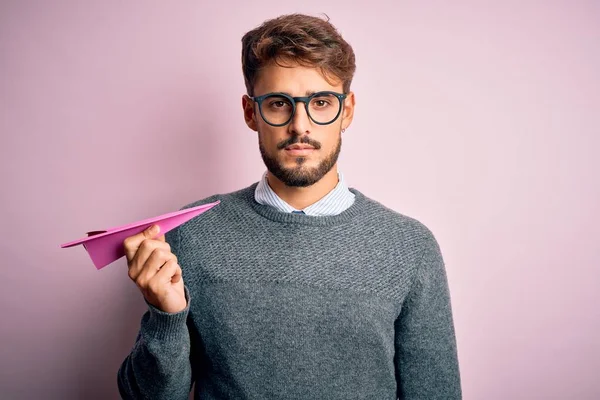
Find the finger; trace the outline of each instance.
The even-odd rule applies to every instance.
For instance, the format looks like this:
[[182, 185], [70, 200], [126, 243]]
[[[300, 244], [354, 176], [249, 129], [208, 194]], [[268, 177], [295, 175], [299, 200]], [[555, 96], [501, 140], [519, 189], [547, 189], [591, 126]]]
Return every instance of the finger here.
[[167, 261], [163, 267], [156, 273], [150, 285], [152, 286], [156, 285], [162, 287], [166, 284], [174, 283], [178, 282], [181, 278], [182, 272], [181, 268], [175, 259], [172, 259]]
[[165, 235], [162, 235], [158, 237], [155, 239], [162, 242], [166, 242]]
[[170, 282], [174, 284], [177, 283], [182, 280], [182, 270], [178, 263], [178, 267], [176, 272], [172, 277]]
[[128, 262], [130, 262], [133, 258], [142, 242], [146, 239], [152, 239], [155, 235], [159, 233], [160, 229], [159, 225], [152, 225], [140, 233], [129, 237], [124, 240], [123, 244], [125, 252]]
[[128, 272], [130, 279], [136, 280], [146, 264], [148, 263], [149, 259], [156, 250], [161, 250], [172, 255], [170, 245], [166, 242], [161, 242], [157, 240], [145, 239], [140, 246], [130, 263], [128, 263], [129, 270]]
[[137, 278], [136, 277], [136, 282], [140, 288], [147, 288], [150, 281], [164, 265], [167, 261], [171, 260], [175, 260], [177, 263], [177, 258], [173, 253], [165, 251], [166, 250], [157, 247], [152, 253], [144, 265]]
[[178, 266], [175, 260], [168, 260], [165, 264], [153, 277], [148, 283], [148, 291], [152, 293], [154, 297], [163, 298], [166, 294], [170, 288], [171, 284], [171, 278], [175, 273], [178, 267]]

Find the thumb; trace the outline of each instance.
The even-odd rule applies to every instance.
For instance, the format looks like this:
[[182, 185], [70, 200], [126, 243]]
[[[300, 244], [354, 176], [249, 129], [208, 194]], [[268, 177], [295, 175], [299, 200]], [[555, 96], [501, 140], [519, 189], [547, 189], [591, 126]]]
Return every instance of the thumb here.
[[154, 224], [149, 227], [142, 232], [142, 236], [147, 239], [153, 239], [157, 233], [158, 234], [160, 232], [160, 228], [158, 225]]
[[136, 253], [141, 243], [146, 239], [151, 239], [160, 232], [160, 228], [158, 225], [151, 225], [143, 231], [137, 234], [132, 236], [125, 239], [123, 243], [128, 262], [132, 260]]
[[166, 241], [165, 236], [164, 234], [158, 237], [154, 237], [156, 234], [160, 232], [160, 227], [157, 225], [153, 225], [144, 231], [144, 235], [146, 238], [158, 240], [164, 242]]

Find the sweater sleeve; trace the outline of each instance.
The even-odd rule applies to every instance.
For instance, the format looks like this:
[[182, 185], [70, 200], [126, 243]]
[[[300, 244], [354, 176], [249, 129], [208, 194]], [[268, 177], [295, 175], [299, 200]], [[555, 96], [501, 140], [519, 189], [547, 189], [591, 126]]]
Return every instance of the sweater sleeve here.
[[[190, 337], [187, 325], [187, 320], [191, 299], [187, 286], [185, 292], [187, 304], [185, 309], [177, 313], [166, 313], [146, 302], [148, 309], [142, 318], [139, 333], [130, 354], [124, 360], [117, 374], [117, 382], [121, 397], [125, 399], [188, 399], [192, 383], [192, 371], [190, 359]], [[166, 239], [169, 243], [173, 252], [177, 255], [177, 242], [178, 228], [166, 234]]]
[[461, 399], [462, 397], [456, 342], [448, 283], [444, 264], [439, 245], [429, 230], [420, 261], [417, 265], [411, 288], [403, 304], [400, 314], [395, 323], [395, 361], [397, 381], [397, 395], [400, 400], [432, 399]]

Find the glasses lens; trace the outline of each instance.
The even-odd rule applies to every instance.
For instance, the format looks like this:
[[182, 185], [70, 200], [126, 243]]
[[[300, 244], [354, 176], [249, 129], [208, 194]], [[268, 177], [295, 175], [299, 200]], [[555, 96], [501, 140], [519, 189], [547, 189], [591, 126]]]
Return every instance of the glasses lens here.
[[293, 111], [293, 105], [286, 97], [274, 95], [275, 96], [269, 96], [262, 101], [261, 110], [263, 117], [268, 123], [275, 125], [284, 124], [290, 119]]
[[337, 96], [330, 94], [319, 94], [312, 98], [308, 107], [310, 115], [314, 121], [323, 124], [333, 122], [340, 110], [341, 104], [340, 100]]

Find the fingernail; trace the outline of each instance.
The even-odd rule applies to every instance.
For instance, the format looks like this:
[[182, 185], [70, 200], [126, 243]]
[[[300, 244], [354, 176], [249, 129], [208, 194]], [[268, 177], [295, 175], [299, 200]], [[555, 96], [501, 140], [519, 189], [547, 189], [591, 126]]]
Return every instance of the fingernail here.
[[152, 225], [150, 229], [150, 233], [153, 234], [158, 232], [159, 231], [159, 227], [156, 225]]

